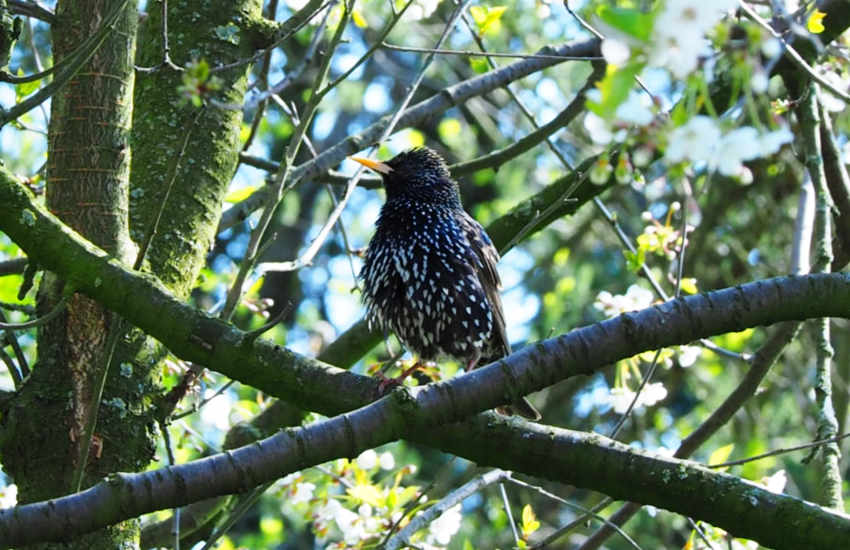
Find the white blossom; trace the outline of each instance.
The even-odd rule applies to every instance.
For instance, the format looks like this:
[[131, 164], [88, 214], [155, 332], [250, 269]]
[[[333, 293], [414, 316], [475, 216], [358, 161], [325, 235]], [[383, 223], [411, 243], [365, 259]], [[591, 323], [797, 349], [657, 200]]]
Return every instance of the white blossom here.
[[787, 476], [786, 471], [783, 469], [776, 472], [770, 476], [762, 479], [761, 482], [770, 491], [774, 493], [782, 493], [784, 490], [787, 483]]
[[743, 126], [724, 133], [716, 122], [708, 116], [698, 115], [671, 131], [668, 137], [668, 144], [664, 158], [669, 162], [675, 163], [684, 161], [705, 162], [709, 168], [729, 177], [740, 177], [745, 175], [744, 161], [771, 155], [777, 152], [783, 144], [790, 142], [793, 136], [786, 126], [776, 130], [762, 133], [750, 126]]
[[697, 161], [709, 161], [713, 156], [720, 142], [722, 133], [716, 122], [708, 116], [698, 115], [691, 118], [687, 123], [674, 129], [670, 134], [665, 155], [666, 160], [674, 163], [686, 160]]
[[413, 0], [413, 4], [407, 9], [402, 17], [402, 21], [413, 21], [423, 19], [429, 17], [436, 10], [440, 0]]
[[314, 491], [316, 487], [313, 483], [306, 482], [302, 483], [297, 483], [293, 492], [288, 502], [293, 505], [303, 502], [309, 502], [313, 497]]
[[612, 317], [625, 312], [643, 309], [650, 306], [654, 298], [652, 292], [636, 284], [632, 284], [627, 290], [626, 295], [613, 295], [607, 291], [603, 291], [598, 294], [594, 306], [608, 316]]
[[649, 64], [665, 67], [678, 78], [684, 78], [696, 68], [700, 55], [708, 50], [708, 43], [703, 36], [727, 11], [737, 4], [731, 0], [668, 0], [656, 18], [649, 52]]
[[774, 154], [781, 148], [781, 146], [792, 141], [793, 139], [793, 135], [787, 127], [784, 126], [779, 129], [762, 134], [759, 138], [759, 157], [765, 157]]
[[761, 69], [756, 69], [751, 78], [750, 84], [752, 91], [758, 94], [762, 94], [767, 92], [769, 84], [769, 80], [767, 75], [765, 71]]
[[630, 58], [630, 50], [628, 46], [625, 42], [612, 38], [605, 38], [601, 44], [601, 52], [608, 64], [617, 66], [622, 65]]
[[364, 523], [359, 515], [341, 506], [335, 510], [334, 516], [334, 520], [343, 535], [344, 540], [346, 544], [353, 545], [369, 536], [366, 532]]
[[[636, 409], [647, 406], [652, 406], [666, 398], [667, 394], [667, 390], [661, 382], [656, 383], [649, 383], [643, 388], [636, 401], [634, 407]], [[609, 391], [608, 402], [613, 409], [618, 414], [624, 414], [634, 399], [637, 393], [625, 387], [614, 387]]]
[[703, 38], [686, 38], [678, 34], [671, 34], [665, 33], [655, 38], [655, 46], [650, 53], [649, 60], [651, 65], [667, 67], [677, 78], [683, 79], [696, 68], [700, 54], [706, 52], [708, 44]]
[[760, 152], [758, 131], [752, 127], [746, 126], [735, 129], [723, 136], [711, 164], [722, 174], [728, 176], [736, 176], [743, 167], [743, 161], [758, 157]]
[[460, 504], [459, 504], [447, 510], [432, 522], [429, 526], [429, 532], [426, 538], [428, 543], [446, 546], [450, 543], [451, 539], [457, 532], [460, 528], [462, 517]]
[[316, 511], [316, 517], [317, 521], [325, 523], [334, 519], [337, 510], [343, 506], [335, 499], [330, 499]]
[[288, 485], [292, 483], [298, 479], [302, 475], [300, 471], [296, 471], [287, 475], [280, 480], [280, 485]]
[[372, 449], [370, 449], [365, 451], [358, 456], [356, 460], [357, 466], [363, 470], [370, 470], [376, 466], [378, 462], [378, 458], [377, 453]]
[[693, 365], [699, 357], [703, 349], [698, 346], [686, 346], [679, 346], [679, 350], [678, 361], [680, 366], [685, 367], [689, 367]]
[[651, 406], [665, 399], [668, 393], [662, 382], [657, 382], [655, 383], [648, 383], [643, 389], [640, 394], [637, 405], [640, 406]]
[[18, 489], [15, 484], [10, 484], [0, 489], [0, 509], [9, 508], [13, 507], [17, 505], [17, 501]]
[[622, 414], [626, 412], [629, 406], [634, 399], [635, 392], [623, 387], [616, 387], [609, 390], [608, 402], [617, 414]]
[[393, 455], [389, 452], [383, 452], [379, 458], [379, 462], [381, 469], [386, 470], [392, 470], [395, 466], [395, 461]]

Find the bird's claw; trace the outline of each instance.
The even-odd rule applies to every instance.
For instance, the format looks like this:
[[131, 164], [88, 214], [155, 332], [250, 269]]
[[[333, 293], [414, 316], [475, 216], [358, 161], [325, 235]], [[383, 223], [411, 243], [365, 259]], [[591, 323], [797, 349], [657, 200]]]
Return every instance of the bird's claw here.
[[375, 377], [379, 379], [378, 391], [382, 396], [396, 387], [403, 385], [404, 380], [414, 372], [423, 366], [420, 361], [416, 361], [412, 366], [405, 369], [396, 377], [390, 378], [379, 372], [375, 373]]

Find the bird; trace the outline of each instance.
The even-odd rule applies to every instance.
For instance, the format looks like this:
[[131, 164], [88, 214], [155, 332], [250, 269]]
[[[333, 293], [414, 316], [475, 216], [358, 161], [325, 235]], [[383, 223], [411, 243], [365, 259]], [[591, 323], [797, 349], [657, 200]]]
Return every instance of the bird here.
[[[457, 182], [452, 179], [446, 164], [440, 155], [426, 146], [403, 151], [385, 163], [362, 157], [350, 158], [381, 175], [386, 196], [376, 224], [375, 232], [366, 249], [364, 264], [360, 276], [369, 328], [394, 333], [405, 347], [422, 361], [433, 361], [445, 356], [464, 361], [467, 371], [511, 354], [499, 290], [501, 283], [497, 268], [500, 255], [483, 227], [463, 209]], [[542, 416], [524, 397], [498, 412], [518, 415], [538, 421]]]

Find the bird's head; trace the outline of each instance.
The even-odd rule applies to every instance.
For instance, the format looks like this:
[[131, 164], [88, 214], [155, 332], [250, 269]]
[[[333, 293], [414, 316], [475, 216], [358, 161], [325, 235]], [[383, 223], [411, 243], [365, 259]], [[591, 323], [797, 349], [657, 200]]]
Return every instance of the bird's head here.
[[385, 162], [358, 157], [351, 158], [381, 175], [387, 194], [387, 199], [404, 198], [425, 201], [459, 203], [457, 183], [452, 180], [444, 160], [434, 151], [425, 147], [419, 147], [401, 153]]

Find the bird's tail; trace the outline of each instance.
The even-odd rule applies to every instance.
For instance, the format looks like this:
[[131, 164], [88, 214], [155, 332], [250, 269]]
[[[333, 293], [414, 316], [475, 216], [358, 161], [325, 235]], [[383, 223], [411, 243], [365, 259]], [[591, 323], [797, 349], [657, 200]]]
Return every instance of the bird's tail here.
[[517, 415], [532, 421], [536, 421], [541, 419], [541, 413], [524, 397], [508, 406], [498, 408], [497, 412], [508, 415]]
[[[510, 416], [517, 415], [532, 421], [540, 420], [542, 416], [538, 410], [524, 397], [506, 406], [497, 408], [496, 411], [502, 414]], [[491, 356], [487, 358], [473, 361], [468, 367], [473, 369], [499, 359], [510, 354], [510, 347], [505, 352]]]

